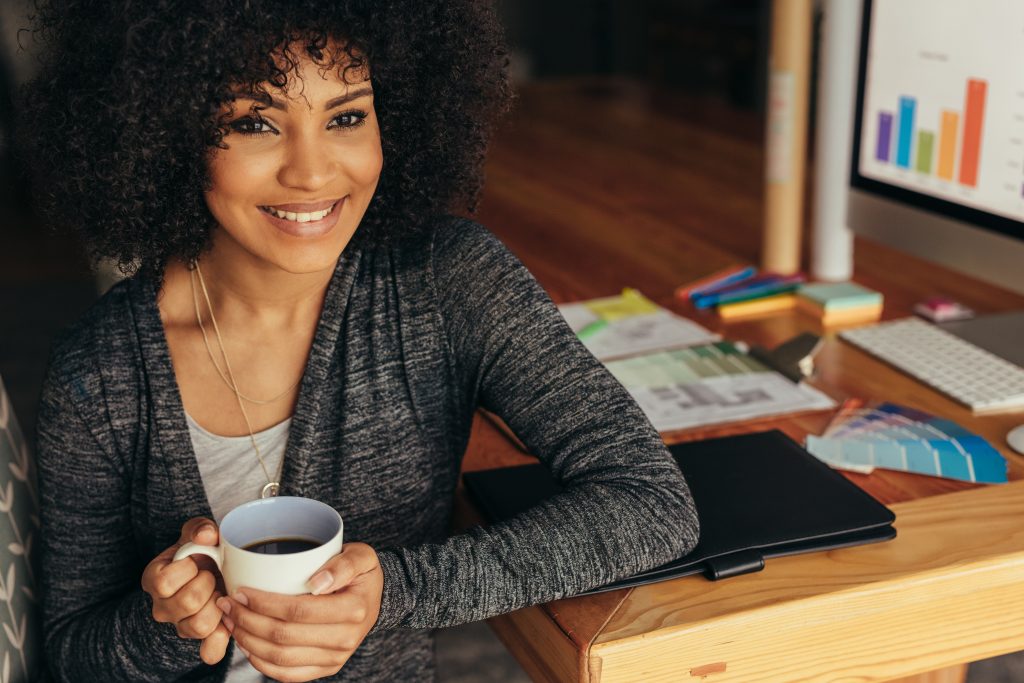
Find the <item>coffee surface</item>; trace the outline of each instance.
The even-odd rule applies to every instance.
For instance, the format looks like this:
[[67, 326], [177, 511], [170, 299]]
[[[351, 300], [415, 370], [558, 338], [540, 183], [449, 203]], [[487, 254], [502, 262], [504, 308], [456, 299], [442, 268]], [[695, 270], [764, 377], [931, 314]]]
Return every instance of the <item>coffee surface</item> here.
[[242, 549], [257, 553], [271, 555], [279, 555], [297, 553], [313, 549], [321, 545], [321, 543], [302, 538], [273, 538], [259, 541], [249, 544]]

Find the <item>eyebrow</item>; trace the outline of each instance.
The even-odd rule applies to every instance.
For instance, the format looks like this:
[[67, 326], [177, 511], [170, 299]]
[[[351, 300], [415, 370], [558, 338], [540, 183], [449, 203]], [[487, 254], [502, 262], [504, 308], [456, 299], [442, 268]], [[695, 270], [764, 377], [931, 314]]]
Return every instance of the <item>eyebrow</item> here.
[[[362, 87], [330, 100], [324, 105], [324, 111], [329, 111], [335, 108], [352, 101], [373, 94], [372, 88], [368, 87]], [[283, 111], [287, 111], [287, 103], [269, 96], [253, 95], [244, 96], [252, 99], [271, 108]]]

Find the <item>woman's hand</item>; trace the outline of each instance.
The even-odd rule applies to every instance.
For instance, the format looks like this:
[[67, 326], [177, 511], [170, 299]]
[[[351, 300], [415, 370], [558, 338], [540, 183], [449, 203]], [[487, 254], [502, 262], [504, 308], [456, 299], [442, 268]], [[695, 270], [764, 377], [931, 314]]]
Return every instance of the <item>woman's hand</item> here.
[[142, 589], [151, 596], [153, 604], [153, 617], [158, 622], [175, 624], [179, 637], [202, 640], [200, 655], [203, 662], [211, 665], [220, 661], [224, 656], [231, 636], [222, 621], [222, 613], [215, 601], [224, 594], [217, 586], [217, 578], [210, 569], [200, 567], [196, 560], [204, 563], [203, 558], [190, 556], [177, 561], [172, 561], [175, 553], [183, 544], [190, 541], [204, 545], [216, 545], [219, 540], [219, 531], [213, 522], [204, 518], [193, 518], [184, 524], [178, 543], [164, 551], [150, 562], [142, 575]]
[[254, 668], [273, 679], [287, 683], [308, 681], [337, 673], [361, 643], [378, 618], [383, 588], [383, 575], [376, 552], [368, 544], [348, 543], [312, 577], [308, 584], [314, 595], [288, 596], [243, 588], [229, 598], [222, 598], [216, 602], [224, 614], [223, 620]]

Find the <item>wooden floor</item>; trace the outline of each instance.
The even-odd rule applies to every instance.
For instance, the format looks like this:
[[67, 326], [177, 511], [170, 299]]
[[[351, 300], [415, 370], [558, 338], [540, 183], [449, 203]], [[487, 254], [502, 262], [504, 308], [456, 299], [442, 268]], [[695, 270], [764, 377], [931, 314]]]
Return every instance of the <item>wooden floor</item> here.
[[[38, 396], [49, 348], [56, 333], [79, 316], [95, 298], [93, 282], [77, 245], [71, 238], [46, 234], [31, 218], [12, 218], [18, 212], [0, 207], [0, 215], [8, 217], [0, 228], [0, 374], [11, 395], [16, 413], [27, 435], [34, 432]], [[439, 638], [438, 653], [442, 680], [451, 683], [475, 683], [485, 681], [516, 683], [525, 680], [525, 674], [481, 624], [447, 631]], [[760, 126], [750, 115], [713, 105], [703, 108], [688, 108], [686, 114], [718, 131], [716, 139], [701, 138], [661, 142], [691, 154], [701, 154], [712, 143], [719, 151], [732, 140], [748, 141], [760, 135]], [[514, 126], [508, 127], [496, 146], [495, 162], [489, 166], [489, 192], [510, 193], [517, 189], [503, 185], [502, 164], [536, 163], [534, 155], [517, 144]], [[1024, 655], [1017, 654], [970, 665], [969, 683], [1007, 683], [1024, 681]], [[565, 164], [565, 173], [576, 182], [607, 182], [610, 198], [614, 199], [615, 180], [586, 177], [586, 149], [580, 148], [578, 158], [555, 161]], [[721, 222], [728, 223], [737, 207], [713, 205], [716, 221], [686, 225], [686, 230], [713, 236]], [[722, 246], [723, 252], [735, 253], [755, 261], [758, 241], [753, 235]], [[623, 224], [644, 218], [644, 207], [625, 206]], [[623, 165], [643, 163], [645, 149], [633, 149]], [[550, 229], [549, 225], [523, 225], [524, 232]], [[701, 183], [700, 177], [666, 179], [672, 182]], [[664, 103], [665, 115], [674, 115], [673, 103]], [[708, 188], [708, 202], [714, 203], [715, 188]], [[709, 165], [721, 156], [706, 154]], [[552, 223], [556, 223], [557, 206], [552, 206]], [[575, 284], [565, 280], [566, 289], [575, 289]], [[628, 89], [611, 96], [629, 96]], [[678, 239], [687, 239], [682, 231]], [[643, 283], [629, 283], [642, 288]]]

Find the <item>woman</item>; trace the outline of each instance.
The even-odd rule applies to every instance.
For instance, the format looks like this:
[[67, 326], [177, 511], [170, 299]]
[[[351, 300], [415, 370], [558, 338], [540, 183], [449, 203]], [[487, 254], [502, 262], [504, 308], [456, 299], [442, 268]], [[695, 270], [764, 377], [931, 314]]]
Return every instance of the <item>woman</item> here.
[[[312, 2], [225, 0], [200, 3], [44, 3], [35, 21], [52, 55], [26, 98], [42, 200], [55, 221], [80, 227], [95, 255], [115, 258], [138, 273], [113, 288], [54, 348], [39, 419], [39, 466], [43, 525], [44, 625], [50, 670], [61, 681], [280, 680], [426, 680], [434, 675], [431, 632], [592, 588], [675, 558], [697, 542], [696, 515], [682, 477], [636, 404], [578, 342], [529, 273], [482, 227], [447, 213], [472, 209], [481, 185], [482, 158], [493, 124], [508, 102], [505, 59], [495, 18], [482, 2]], [[183, 542], [217, 543], [216, 521], [237, 504], [277, 492], [322, 499], [342, 513], [349, 544], [310, 581], [311, 596], [283, 597], [246, 589], [225, 597], [210, 566], [171, 557]], [[498, 413], [564, 485], [564, 493], [508, 522], [447, 538], [460, 461], [477, 405]]]

